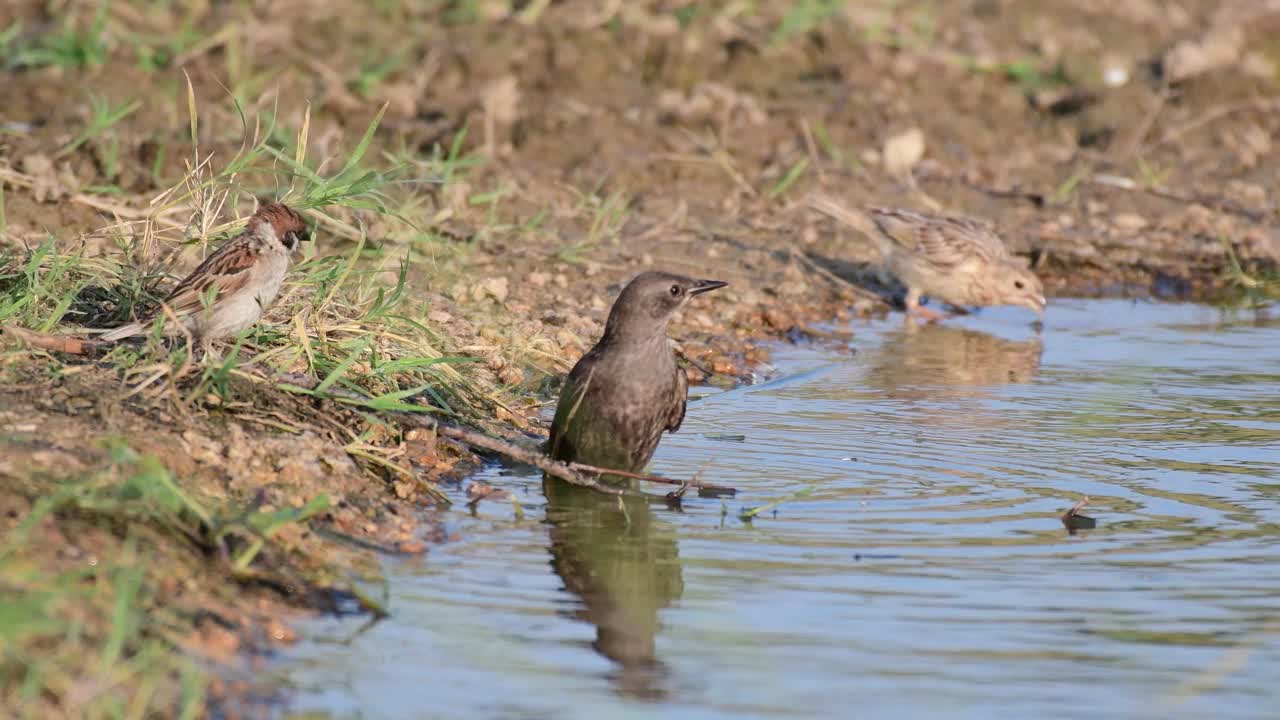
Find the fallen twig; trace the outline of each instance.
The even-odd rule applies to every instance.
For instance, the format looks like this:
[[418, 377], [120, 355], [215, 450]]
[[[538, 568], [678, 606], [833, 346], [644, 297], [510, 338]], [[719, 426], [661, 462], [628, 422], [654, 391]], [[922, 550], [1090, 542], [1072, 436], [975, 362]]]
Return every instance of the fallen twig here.
[[1081, 515], [1080, 511], [1089, 504], [1090, 500], [1089, 496], [1085, 496], [1075, 504], [1061, 516], [1061, 520], [1070, 535], [1075, 535], [1078, 530], [1085, 529], [1092, 529], [1096, 528], [1096, 520], [1087, 516]]
[[94, 353], [101, 349], [116, 344], [114, 343], [91, 339], [73, 335], [55, 335], [37, 332], [17, 327], [3, 328], [4, 332], [25, 342], [30, 345], [42, 349], [78, 355], [86, 355]]
[[732, 487], [712, 484], [703, 482], [696, 477], [688, 480], [658, 476], [648, 475], [573, 462], [566, 464], [572, 469], [592, 474], [599, 475], [610, 474], [650, 482], [696, 488], [707, 493], [701, 493], [707, 496], [736, 495], [736, 489]]
[[[537, 449], [523, 446], [490, 436], [480, 432], [459, 427], [437, 419], [414, 417], [415, 421], [423, 427], [434, 431], [440, 436], [461, 442], [467, 445], [497, 453], [511, 460], [530, 465], [548, 474], [576, 485], [588, 488], [604, 494], [619, 496], [637, 494], [631, 491], [602, 484], [590, 475], [612, 474], [652, 482], [681, 485], [687, 481], [653, 476], [649, 476], [574, 463], [565, 463], [552, 459]], [[736, 494], [736, 488], [706, 484], [695, 479], [688, 484], [713, 493]]]
[[412, 418], [423, 427], [434, 431], [440, 436], [456, 440], [470, 446], [495, 452], [507, 458], [533, 466], [552, 476], [562, 479], [572, 484], [588, 488], [604, 494], [618, 496], [634, 494], [624, 489], [606, 486], [594, 479], [574, 470], [567, 465], [554, 460], [534, 449], [524, 447], [477, 432], [459, 427], [431, 418], [418, 418]]

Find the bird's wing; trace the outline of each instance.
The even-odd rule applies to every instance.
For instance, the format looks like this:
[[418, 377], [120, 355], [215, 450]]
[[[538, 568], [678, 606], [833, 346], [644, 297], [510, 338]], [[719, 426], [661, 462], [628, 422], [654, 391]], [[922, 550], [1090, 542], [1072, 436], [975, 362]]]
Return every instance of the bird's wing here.
[[688, 388], [687, 374], [685, 370], [677, 366], [675, 371], [676, 379], [676, 391], [666, 426], [666, 430], [673, 433], [679, 430], [681, 426], [686, 413]]
[[244, 287], [249, 280], [252, 269], [260, 257], [262, 250], [254, 244], [243, 240], [243, 236], [231, 241], [209, 256], [189, 275], [172, 290], [165, 302], [175, 314], [180, 316], [190, 314], [203, 308], [204, 300], [211, 288], [215, 288], [214, 298], [228, 295]]
[[[562, 459], [573, 455], [573, 448], [560, 446], [565, 443], [573, 420], [577, 414], [590, 386], [594, 373], [594, 357], [588, 352], [574, 367], [565, 380], [561, 388], [560, 395], [549, 435], [548, 450], [553, 458]], [[566, 441], [572, 444], [571, 438]]]
[[870, 213], [879, 230], [889, 239], [900, 246], [921, 256], [940, 268], [953, 268], [976, 258], [994, 260], [1007, 256], [1007, 250], [991, 225], [972, 218], [930, 215], [895, 209], [872, 208]]

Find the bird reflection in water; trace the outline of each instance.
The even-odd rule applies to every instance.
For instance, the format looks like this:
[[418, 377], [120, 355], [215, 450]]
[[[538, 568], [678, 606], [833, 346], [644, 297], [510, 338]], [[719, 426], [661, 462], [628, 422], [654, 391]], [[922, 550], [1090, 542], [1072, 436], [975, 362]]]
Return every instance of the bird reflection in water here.
[[683, 582], [674, 527], [658, 521], [642, 498], [606, 496], [573, 486], [551, 477], [544, 481], [550, 537], [551, 565], [568, 590], [580, 597], [582, 605], [573, 615], [596, 626], [594, 649], [617, 665], [613, 679], [617, 693], [634, 699], [661, 700], [667, 696], [667, 671], [655, 652], [659, 611], [682, 597]]
[[1039, 336], [1025, 340], [1009, 340], [971, 329], [934, 323], [922, 324], [907, 320], [902, 330], [886, 336], [867, 378], [871, 386], [888, 390], [896, 397], [938, 398], [982, 395], [980, 387], [1031, 382], [1039, 369], [1044, 346]]

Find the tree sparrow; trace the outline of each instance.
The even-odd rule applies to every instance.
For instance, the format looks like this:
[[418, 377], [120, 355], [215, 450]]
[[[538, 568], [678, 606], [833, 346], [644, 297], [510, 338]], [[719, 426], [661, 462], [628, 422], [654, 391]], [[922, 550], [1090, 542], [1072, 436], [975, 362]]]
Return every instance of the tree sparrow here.
[[956, 307], [971, 306], [1016, 305], [1026, 307], [1042, 316], [1046, 304], [1042, 282], [1027, 266], [1024, 260], [1011, 254], [990, 224], [969, 218], [927, 214], [895, 209], [871, 208], [861, 211], [847, 208], [828, 197], [819, 195], [808, 200], [811, 207], [853, 227], [877, 242], [884, 265], [909, 289], [905, 302], [909, 313], [916, 313], [931, 319], [942, 318], [942, 314], [920, 306], [921, 295], [928, 295]]
[[[163, 303], [182, 323], [183, 329], [168, 323], [164, 328], [164, 334], [171, 337], [188, 332], [206, 344], [235, 336], [255, 324], [277, 296], [289, 267], [291, 254], [301, 242], [310, 239], [306, 224], [298, 213], [280, 202], [262, 205], [249, 220], [243, 232], [223, 245], [202, 262], [172, 290]], [[141, 334], [152, 322], [167, 314], [161, 309], [154, 312], [145, 320], [127, 324], [102, 335], [104, 341], [115, 341]]]

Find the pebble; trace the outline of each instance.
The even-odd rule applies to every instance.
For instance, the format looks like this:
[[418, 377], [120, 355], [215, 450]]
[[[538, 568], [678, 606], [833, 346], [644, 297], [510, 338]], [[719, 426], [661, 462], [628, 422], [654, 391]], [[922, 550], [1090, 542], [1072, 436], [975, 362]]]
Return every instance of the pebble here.
[[1138, 231], [1146, 227], [1150, 223], [1143, 217], [1133, 213], [1123, 213], [1114, 217], [1113, 222], [1117, 229], [1130, 232]]
[[577, 349], [581, 347], [577, 337], [571, 332], [561, 328], [555, 335], [555, 342], [563, 350]]
[[787, 330], [795, 324], [794, 318], [789, 314], [778, 308], [770, 308], [764, 311], [763, 318], [764, 322], [770, 327], [776, 330], [783, 331]]
[[507, 366], [498, 371], [498, 378], [504, 384], [510, 386], [518, 385], [524, 381], [524, 373], [519, 367]]
[[726, 359], [721, 358], [713, 361], [711, 368], [715, 373], [725, 375], [730, 375], [737, 376], [738, 370], [734, 363]]
[[397, 543], [396, 547], [398, 551], [402, 553], [419, 555], [424, 554], [427, 550], [427, 544], [419, 540], [409, 540]]
[[509, 294], [509, 282], [506, 277], [499, 276], [489, 278], [478, 283], [473, 290], [473, 298], [478, 301], [483, 299], [487, 296], [492, 298], [500, 304], [505, 302]]
[[265, 629], [268, 637], [276, 644], [291, 645], [295, 643], [297, 639], [296, 633], [286, 625], [275, 619], [267, 621]]

